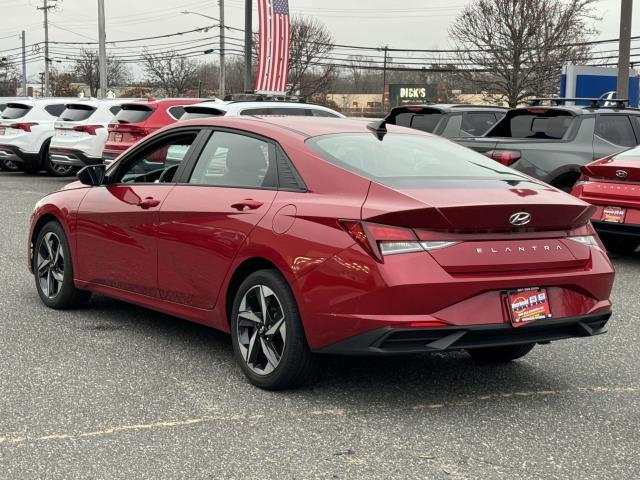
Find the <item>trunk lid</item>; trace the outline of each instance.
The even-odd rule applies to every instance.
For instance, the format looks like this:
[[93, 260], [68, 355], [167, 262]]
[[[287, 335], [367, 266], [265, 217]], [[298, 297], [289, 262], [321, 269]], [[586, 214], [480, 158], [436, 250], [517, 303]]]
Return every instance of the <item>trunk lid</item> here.
[[[445, 230], [451, 232], [501, 232], [567, 230], [587, 223], [595, 208], [578, 199], [536, 181], [515, 177], [515, 180], [486, 180], [442, 178], [423, 181], [421, 188], [408, 184], [392, 188], [373, 182], [362, 210], [362, 219], [368, 221], [416, 229]], [[510, 223], [510, 217], [520, 211], [530, 215], [530, 222], [520, 225]]]
[[640, 182], [640, 152], [637, 160], [625, 160], [621, 159], [617, 160], [607, 158], [595, 161], [581, 168], [583, 173], [590, 177], [597, 178], [607, 179], [619, 182]]

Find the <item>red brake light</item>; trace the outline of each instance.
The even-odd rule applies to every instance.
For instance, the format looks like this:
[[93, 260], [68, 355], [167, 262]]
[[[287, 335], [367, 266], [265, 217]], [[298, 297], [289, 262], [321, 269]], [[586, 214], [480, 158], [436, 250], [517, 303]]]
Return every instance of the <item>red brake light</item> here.
[[510, 166], [511, 165], [521, 158], [520, 152], [515, 150], [490, 150], [482, 154], [506, 166]]
[[101, 125], [83, 125], [79, 126], [75, 126], [73, 129], [74, 131], [85, 132], [91, 135], [96, 135], [96, 130], [104, 127]]
[[527, 109], [528, 114], [529, 113], [536, 114], [543, 114], [548, 112], [550, 110], [546, 109]]
[[26, 132], [31, 132], [31, 127], [39, 124], [35, 122], [19, 122], [21, 123], [16, 123], [9, 125], [9, 128], [20, 129]]
[[407, 110], [411, 112], [420, 112], [424, 109], [421, 107], [406, 107]]

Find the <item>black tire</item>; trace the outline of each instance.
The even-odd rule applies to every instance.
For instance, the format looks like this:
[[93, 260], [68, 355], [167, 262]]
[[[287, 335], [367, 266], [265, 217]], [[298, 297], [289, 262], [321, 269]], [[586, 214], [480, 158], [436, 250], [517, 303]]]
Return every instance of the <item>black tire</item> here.
[[57, 177], [63, 177], [74, 176], [78, 169], [72, 166], [62, 165], [55, 165], [51, 162], [51, 158], [49, 154], [49, 150], [50, 142], [45, 142], [40, 152], [41, 164], [50, 176]]
[[[241, 284], [236, 294], [232, 308], [231, 327], [234, 355], [244, 374], [253, 385], [270, 390], [288, 389], [308, 384], [317, 379], [318, 371], [317, 361], [308, 346], [297, 305], [290, 288], [285, 280], [278, 271], [264, 269], [250, 274]], [[271, 313], [267, 315], [267, 321], [261, 324], [246, 320], [246, 315], [239, 319], [240, 307], [244, 299], [245, 311], [247, 313], [253, 292], [266, 298], [267, 309]], [[270, 349], [277, 354], [277, 347], [281, 346], [278, 364], [274, 367], [275, 362], [270, 362], [265, 353], [265, 344], [258, 342], [267, 341]], [[286, 340], [276, 344], [278, 333], [272, 334], [270, 339], [268, 333], [279, 324], [278, 317], [284, 325]], [[259, 351], [254, 356], [255, 360], [251, 363], [248, 359], [251, 345], [249, 337], [254, 337], [255, 344], [259, 346]], [[261, 361], [264, 365], [264, 372], [259, 372]], [[272, 292], [266, 297], [263, 293], [264, 289]], [[257, 315], [261, 321], [264, 316], [256, 312]], [[284, 314], [284, 320], [278, 312]], [[254, 336], [249, 332], [255, 332]]]
[[477, 348], [467, 350], [468, 353], [474, 360], [489, 363], [506, 363], [520, 358], [526, 355], [534, 348], [535, 344], [531, 343], [529, 344], [513, 345], [498, 347]]
[[[73, 268], [71, 260], [71, 254], [63, 228], [58, 222], [52, 221], [44, 225], [37, 235], [34, 248], [33, 261], [34, 278], [39, 296], [45, 305], [54, 309], [67, 309], [80, 307], [86, 305], [90, 298], [92, 292], [77, 289], [74, 284]], [[46, 249], [45, 241], [50, 241], [57, 250], [58, 244], [62, 252], [62, 259], [53, 252], [54, 262], [49, 261], [49, 265], [54, 265], [48, 271], [47, 279], [57, 282], [59, 287], [48, 292], [44, 291], [47, 280], [42, 278], [42, 270], [37, 267], [44, 264], [47, 256], [51, 254], [53, 248]]]
[[629, 255], [633, 253], [640, 245], [640, 241], [632, 238], [622, 238], [611, 236], [605, 235], [601, 235], [601, 239], [606, 248], [609, 252], [618, 254]]
[[18, 165], [13, 162], [9, 160], [3, 160], [0, 160], [0, 170], [12, 172], [15, 172], [20, 171]]

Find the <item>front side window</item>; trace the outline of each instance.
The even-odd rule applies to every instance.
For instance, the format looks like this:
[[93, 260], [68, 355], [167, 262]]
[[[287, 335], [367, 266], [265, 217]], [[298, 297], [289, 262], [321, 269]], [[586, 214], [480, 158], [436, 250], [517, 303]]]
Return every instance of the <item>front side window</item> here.
[[124, 164], [122, 170], [117, 173], [116, 183], [171, 183], [179, 166], [187, 154], [198, 133], [193, 132], [180, 135], [172, 135], [165, 141], [161, 141], [152, 145], [136, 154]]
[[256, 138], [234, 133], [216, 131], [212, 135], [203, 150], [188, 182], [192, 184], [232, 187], [259, 188], [277, 188], [277, 169], [274, 157], [274, 146], [267, 142]]
[[419, 183], [429, 178], [465, 178], [508, 179], [518, 175], [518, 173], [474, 151], [443, 139], [419, 135], [387, 133], [381, 142], [376, 136], [369, 133], [350, 133], [315, 137], [308, 140], [307, 144], [323, 158], [331, 163], [370, 179], [389, 186], [395, 186], [401, 183]]
[[635, 137], [629, 117], [626, 115], [599, 115], [596, 120], [595, 134], [607, 141], [616, 145], [631, 147], [637, 145], [638, 143]]

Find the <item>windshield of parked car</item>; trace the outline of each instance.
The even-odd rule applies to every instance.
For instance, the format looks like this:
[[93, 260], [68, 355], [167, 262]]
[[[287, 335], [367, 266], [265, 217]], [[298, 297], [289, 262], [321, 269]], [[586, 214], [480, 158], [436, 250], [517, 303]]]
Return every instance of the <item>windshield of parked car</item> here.
[[574, 116], [567, 111], [536, 107], [534, 108], [514, 110], [510, 112], [485, 135], [489, 137], [532, 138], [541, 139], [562, 139], [573, 121]]
[[61, 115], [59, 120], [68, 121], [82, 121], [88, 119], [92, 115], [95, 110], [95, 107], [88, 105], [74, 105], [70, 104], [72, 105], [68, 105]]
[[324, 159], [340, 167], [384, 184], [395, 184], [394, 180], [403, 179], [421, 179], [440, 177], [500, 179], [506, 176], [522, 178], [519, 173], [467, 148], [441, 138], [419, 135], [387, 133], [381, 141], [373, 133], [346, 133], [315, 137], [307, 140], [307, 144]]
[[17, 119], [23, 117], [31, 109], [30, 105], [9, 103], [6, 108], [2, 112], [1, 118], [5, 119]]

